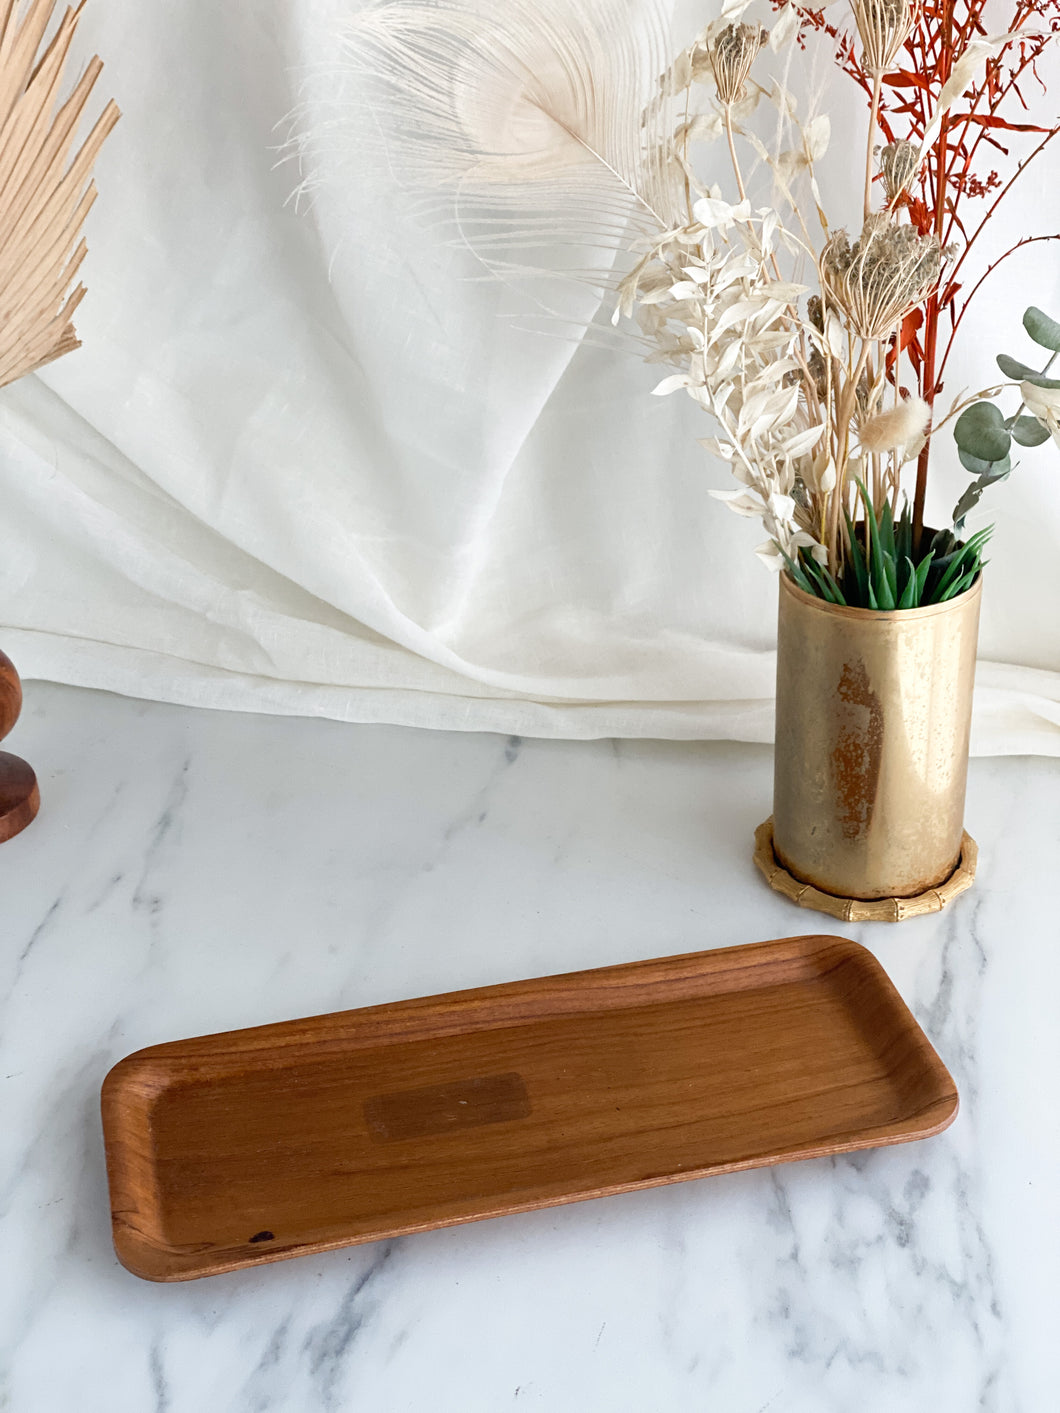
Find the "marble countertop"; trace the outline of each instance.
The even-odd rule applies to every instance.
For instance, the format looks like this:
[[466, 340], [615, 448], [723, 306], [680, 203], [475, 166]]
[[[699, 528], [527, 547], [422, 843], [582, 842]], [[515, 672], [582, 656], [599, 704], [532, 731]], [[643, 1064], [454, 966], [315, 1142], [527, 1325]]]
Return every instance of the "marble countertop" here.
[[[724, 744], [536, 741], [203, 712], [30, 683], [24, 715], [7, 745], [34, 762], [45, 801], [37, 823], [1, 849], [0, 1406], [7, 1413], [406, 1413], [856, 1413], [1052, 1413], [1057, 1407], [1060, 1139], [1052, 1087], [1060, 1073], [1060, 931], [1052, 902], [1060, 828], [1060, 760], [1017, 758], [973, 761], [966, 824], [981, 846], [980, 882], [945, 914], [898, 925], [845, 926], [800, 910], [768, 891], [751, 866], [752, 830], [770, 811], [771, 761], [768, 749]], [[98, 1105], [101, 1078], [120, 1057], [148, 1043], [411, 996], [809, 931], [855, 936], [878, 955], [956, 1078], [963, 1106], [952, 1129], [918, 1144], [700, 1181], [435, 1232], [179, 1285], [150, 1285], [123, 1271], [112, 1252]]]

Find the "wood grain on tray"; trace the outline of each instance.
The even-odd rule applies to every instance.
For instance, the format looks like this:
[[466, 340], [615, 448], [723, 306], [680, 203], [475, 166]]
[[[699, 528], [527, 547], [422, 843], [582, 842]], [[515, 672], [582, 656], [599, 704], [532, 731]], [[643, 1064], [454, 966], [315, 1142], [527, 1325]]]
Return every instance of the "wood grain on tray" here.
[[512, 983], [154, 1046], [122, 1060], [106, 1077], [102, 1101], [115, 1245], [123, 1264], [148, 1280], [179, 1280], [410, 1232], [712, 1174], [926, 1137], [951, 1123], [959, 1103], [952, 1078], [870, 952], [840, 937], [808, 936]]

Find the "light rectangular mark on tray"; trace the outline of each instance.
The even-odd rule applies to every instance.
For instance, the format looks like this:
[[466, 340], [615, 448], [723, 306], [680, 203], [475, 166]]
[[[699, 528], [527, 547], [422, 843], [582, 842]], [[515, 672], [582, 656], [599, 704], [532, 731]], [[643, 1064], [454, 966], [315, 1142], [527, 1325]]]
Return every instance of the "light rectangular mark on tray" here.
[[377, 1142], [424, 1137], [494, 1123], [528, 1118], [532, 1111], [524, 1079], [517, 1072], [472, 1078], [418, 1089], [375, 1096], [365, 1101], [364, 1111], [370, 1133]]

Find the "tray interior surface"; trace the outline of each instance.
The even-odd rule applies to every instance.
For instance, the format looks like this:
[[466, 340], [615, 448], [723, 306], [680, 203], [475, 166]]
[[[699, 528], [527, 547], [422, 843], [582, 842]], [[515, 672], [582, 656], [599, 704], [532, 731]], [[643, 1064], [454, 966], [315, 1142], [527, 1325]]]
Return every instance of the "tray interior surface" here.
[[116, 1243], [126, 1265], [154, 1279], [174, 1279], [296, 1253], [720, 1171], [917, 1137], [944, 1127], [956, 1111], [956, 1092], [940, 1061], [869, 952], [841, 939], [813, 937], [606, 969], [154, 1047], [116, 1066], [103, 1093]]

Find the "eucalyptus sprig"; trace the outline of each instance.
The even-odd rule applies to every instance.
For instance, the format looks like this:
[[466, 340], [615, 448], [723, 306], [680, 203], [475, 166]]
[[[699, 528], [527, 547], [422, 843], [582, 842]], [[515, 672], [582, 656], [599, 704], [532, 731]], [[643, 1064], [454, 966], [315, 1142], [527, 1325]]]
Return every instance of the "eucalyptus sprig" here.
[[1022, 400], [1014, 413], [1006, 418], [999, 407], [986, 397], [975, 401], [963, 411], [952, 429], [961, 463], [975, 478], [953, 511], [954, 529], [960, 534], [966, 518], [990, 485], [1007, 479], [1012, 469], [1011, 443], [1033, 448], [1053, 438], [1060, 447], [1060, 379], [1046, 376], [1060, 354], [1060, 324], [1032, 305], [1024, 312], [1023, 325], [1032, 340], [1051, 354], [1040, 371], [1006, 354], [997, 355], [997, 364], [1006, 377], [1019, 385]]

